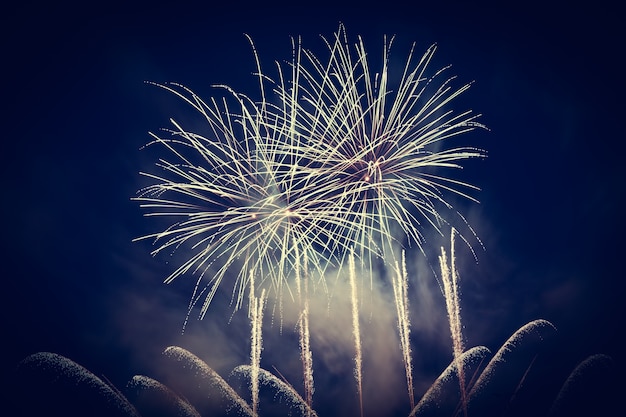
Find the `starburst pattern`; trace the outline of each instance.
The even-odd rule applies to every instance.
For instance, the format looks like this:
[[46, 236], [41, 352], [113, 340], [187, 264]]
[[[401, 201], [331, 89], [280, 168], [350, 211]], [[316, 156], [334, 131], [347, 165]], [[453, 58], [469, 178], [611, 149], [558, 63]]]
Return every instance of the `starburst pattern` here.
[[421, 225], [430, 224], [441, 235], [446, 219], [439, 211], [453, 209], [445, 195], [450, 192], [475, 201], [467, 191], [476, 190], [476, 186], [435, 173], [436, 168], [461, 168], [458, 161], [484, 156], [483, 151], [470, 147], [445, 147], [448, 139], [482, 126], [478, 121], [479, 115], [468, 110], [457, 114], [448, 105], [469, 88], [470, 83], [457, 88], [452, 87], [455, 76], [440, 81], [446, 68], [429, 77], [426, 73], [436, 49], [433, 45], [417, 61], [411, 49], [399, 81], [393, 83], [389, 63], [393, 39], [384, 42], [382, 65], [379, 71], [373, 72], [362, 39], [354, 47], [348, 43], [345, 29], [342, 25], [333, 40], [326, 40], [329, 56], [328, 62], [322, 63], [312, 52], [304, 51], [305, 58], [300, 59], [293, 83], [303, 92], [292, 101], [294, 95], [281, 91], [280, 97], [287, 102], [285, 116], [297, 119], [296, 129], [307, 139], [306, 156], [333, 187], [333, 213], [342, 220], [334, 224], [343, 230], [333, 228], [333, 236], [342, 238], [335, 245], [343, 249], [355, 246], [362, 257], [378, 256], [384, 259], [397, 239], [401, 245], [415, 243], [421, 248], [424, 238]]
[[471, 110], [457, 114], [446, 106], [469, 87], [469, 83], [455, 90], [450, 77], [436, 87], [440, 72], [428, 78], [425, 74], [436, 48], [432, 47], [415, 63], [412, 49], [399, 82], [392, 88], [388, 62], [392, 42], [385, 41], [382, 68], [373, 75], [362, 40], [354, 46], [355, 58], [342, 25], [332, 41], [325, 40], [330, 57], [324, 62], [293, 39], [293, 57], [286, 65], [277, 64], [277, 77], [274, 81], [263, 72], [254, 46], [261, 97], [257, 102], [222, 85], [234, 103], [212, 99], [207, 103], [187, 88], [174, 84], [158, 85], [188, 102], [203, 118], [207, 125], [205, 132], [189, 131], [173, 119], [169, 138], [152, 135], [174, 155], [174, 161], [160, 159], [165, 175], [144, 174], [157, 182], [140, 191], [138, 199], [154, 215], [175, 217], [179, 220], [164, 231], [146, 236], [159, 243], [153, 254], [187, 245], [192, 254], [166, 279], [167, 283], [188, 272], [199, 274], [189, 310], [202, 298], [202, 317], [225, 278], [232, 271], [232, 292], [236, 309], [241, 306], [250, 274], [257, 275], [259, 286], [268, 283], [276, 293], [293, 292], [289, 277], [300, 276], [300, 259], [308, 259], [306, 276], [324, 285], [324, 270], [330, 265], [341, 265], [352, 250], [364, 261], [378, 256], [394, 267], [392, 246], [416, 243], [422, 249], [424, 224], [431, 224], [440, 234], [446, 220], [439, 210], [453, 208], [444, 195], [454, 193], [473, 199], [464, 189], [476, 189], [472, 185], [432, 172], [440, 168], [460, 168], [460, 160], [484, 156], [475, 148], [442, 146], [446, 140], [480, 126]]
[[[162, 176], [143, 173], [158, 182], [141, 190], [138, 199], [143, 207], [152, 210], [148, 215], [183, 218], [165, 230], [142, 238], [152, 238], [161, 243], [152, 254], [189, 244], [192, 255], [166, 279], [167, 283], [190, 271], [200, 273], [189, 309], [204, 296], [201, 314], [205, 314], [209, 305], [226, 274], [235, 264], [239, 264], [233, 291], [238, 309], [241, 305], [250, 274], [259, 275], [261, 282], [269, 280], [278, 292], [283, 291], [284, 278], [294, 270], [300, 253], [306, 253], [312, 268], [324, 268], [319, 256], [328, 240], [323, 237], [324, 230], [315, 224], [326, 217], [320, 202], [310, 197], [320, 187], [301, 172], [297, 172], [298, 146], [286, 144], [281, 125], [268, 123], [270, 116], [259, 107], [244, 97], [232, 93], [237, 100], [238, 114], [231, 113], [226, 100], [219, 104], [214, 99], [208, 104], [189, 90], [179, 85], [159, 85], [183, 99], [204, 117], [209, 127], [207, 135], [187, 131], [173, 119], [174, 130], [168, 130], [170, 139], [154, 135], [155, 142], [164, 145], [175, 158], [174, 163], [161, 158], [158, 165], [167, 173]], [[204, 287], [199, 286], [210, 267], [212, 275]]]

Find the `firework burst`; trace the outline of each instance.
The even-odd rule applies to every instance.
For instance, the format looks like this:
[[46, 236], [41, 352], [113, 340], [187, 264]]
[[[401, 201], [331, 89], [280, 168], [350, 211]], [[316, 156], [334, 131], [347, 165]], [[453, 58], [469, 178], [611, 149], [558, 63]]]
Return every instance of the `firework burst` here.
[[[199, 274], [189, 310], [202, 299], [201, 318], [207, 309], [228, 271], [236, 269], [233, 296], [236, 308], [241, 307], [245, 290], [252, 275], [258, 275], [261, 286], [268, 281], [270, 287], [281, 294], [287, 287], [285, 278], [298, 268], [300, 254], [305, 253], [313, 269], [323, 269], [325, 264], [317, 253], [323, 252], [328, 240], [315, 222], [326, 217], [319, 202], [311, 198], [318, 186], [297, 169], [299, 148], [285, 138], [285, 127], [262, 108], [244, 97], [228, 90], [236, 100], [237, 113], [232, 113], [226, 100], [205, 102], [187, 88], [174, 84], [160, 86], [183, 99], [202, 115], [208, 126], [207, 133], [189, 132], [174, 120], [166, 138], [153, 134], [154, 142], [163, 145], [174, 157], [173, 161], [160, 159], [158, 165], [166, 174], [160, 175], [141, 173], [157, 182], [141, 190], [137, 199], [143, 208], [151, 209], [147, 216], [165, 216], [181, 219], [163, 231], [139, 238], [152, 238], [159, 244], [152, 255], [168, 250], [176, 250], [184, 246], [193, 254], [166, 279], [166, 284], [189, 272]], [[204, 278], [210, 270], [211, 278]]]
[[[428, 77], [426, 73], [436, 49], [433, 45], [417, 61], [411, 48], [399, 82], [393, 83], [388, 65], [393, 39], [384, 42], [382, 68], [376, 72], [372, 72], [362, 38], [354, 46], [348, 43], [345, 30], [342, 25], [331, 41], [325, 39], [329, 54], [328, 62], [323, 63], [312, 52], [304, 51], [293, 83], [303, 92], [283, 107], [290, 109], [284, 117], [297, 118], [296, 129], [307, 139], [306, 156], [320, 175], [333, 185], [331, 210], [339, 221], [327, 227], [338, 240], [334, 246], [343, 250], [355, 246], [362, 258], [383, 257], [396, 242], [403, 246], [415, 242], [421, 250], [424, 241], [423, 226], [429, 223], [440, 235], [447, 220], [440, 211], [453, 209], [445, 194], [456, 194], [475, 201], [468, 192], [478, 189], [470, 184], [433, 173], [436, 168], [461, 168], [459, 161], [485, 156], [481, 150], [469, 147], [444, 147], [448, 139], [482, 126], [477, 120], [480, 115], [468, 111], [456, 113], [447, 106], [471, 86], [466, 84], [456, 89], [452, 87], [454, 76], [441, 81], [445, 68]], [[289, 99], [295, 96], [281, 92], [281, 98]]]
[[[304, 275], [324, 285], [324, 270], [330, 265], [342, 265], [353, 249], [363, 262], [378, 257], [395, 266], [392, 246], [416, 243], [422, 249], [424, 223], [432, 225], [440, 233], [446, 220], [439, 210], [453, 208], [445, 196], [451, 192], [474, 200], [465, 190], [476, 189], [472, 185], [433, 173], [434, 168], [460, 168], [460, 160], [483, 156], [483, 152], [474, 148], [441, 146], [445, 140], [481, 126], [471, 111], [456, 114], [446, 106], [469, 87], [469, 83], [454, 90], [451, 77], [437, 85], [441, 71], [429, 78], [424, 74], [436, 48], [432, 47], [416, 62], [412, 49], [399, 82], [392, 89], [388, 65], [392, 41], [385, 41], [382, 68], [373, 75], [361, 38], [352, 50], [344, 29], [341, 25], [332, 42], [325, 39], [330, 56], [324, 63], [294, 39], [292, 60], [285, 65], [277, 64], [277, 77], [275, 81], [263, 73], [253, 45], [261, 96], [258, 102], [221, 85], [235, 105], [226, 100], [205, 102], [188, 89], [176, 84], [159, 85], [190, 104], [208, 125], [204, 132], [190, 132], [174, 120], [166, 138], [153, 134], [154, 142], [166, 147], [175, 159], [158, 161], [164, 175], [143, 174], [157, 182], [141, 190], [137, 199], [151, 216], [175, 217], [178, 221], [161, 232], [142, 237], [154, 239], [157, 244], [154, 254], [186, 246], [192, 253], [165, 281], [170, 282], [189, 271], [198, 275], [189, 311], [202, 299], [201, 318], [227, 275], [233, 270], [232, 291], [235, 308], [241, 307], [250, 275], [258, 276], [258, 286], [265, 285], [279, 295], [293, 292], [290, 277], [298, 284], [294, 291], [301, 292], [298, 276]], [[300, 274], [301, 259], [307, 259], [307, 272]]]

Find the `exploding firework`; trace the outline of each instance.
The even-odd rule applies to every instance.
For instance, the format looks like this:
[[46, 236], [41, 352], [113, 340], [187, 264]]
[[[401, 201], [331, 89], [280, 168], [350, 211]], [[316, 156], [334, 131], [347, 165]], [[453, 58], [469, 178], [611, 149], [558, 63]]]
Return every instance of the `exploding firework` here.
[[470, 83], [455, 89], [452, 85], [455, 77], [443, 78], [445, 68], [428, 77], [427, 70], [435, 52], [434, 45], [417, 61], [411, 48], [399, 81], [394, 82], [389, 66], [390, 53], [393, 39], [384, 42], [382, 65], [379, 71], [373, 72], [362, 39], [354, 45], [349, 45], [344, 26], [340, 27], [332, 40], [325, 40], [329, 54], [328, 61], [323, 62], [310, 52], [297, 53], [298, 60], [292, 85], [296, 85], [303, 94], [295, 96], [279, 89], [285, 112], [279, 116], [296, 119], [295, 128], [301, 136], [306, 138], [306, 158], [311, 160], [309, 165], [333, 187], [325, 196], [333, 205], [328, 209], [340, 220], [327, 227], [337, 239], [334, 247], [345, 250], [354, 246], [363, 259], [379, 257], [393, 267], [393, 246], [416, 243], [421, 250], [424, 240], [423, 226], [430, 225], [441, 235], [448, 220], [442, 213], [454, 208], [445, 195], [450, 193], [474, 200], [468, 191], [477, 190], [473, 185], [435, 173], [436, 168], [460, 168], [460, 160], [485, 156], [482, 150], [470, 147], [447, 147], [449, 139], [484, 125], [476, 122], [480, 115], [467, 111], [455, 113], [448, 105], [469, 88]]
[[[454, 90], [451, 77], [437, 85], [441, 71], [430, 77], [424, 74], [436, 48], [432, 47], [416, 63], [411, 49], [400, 82], [392, 89], [389, 72], [389, 53], [392, 42], [385, 41], [382, 68], [373, 76], [361, 38], [355, 46], [355, 58], [342, 25], [331, 42], [325, 39], [330, 54], [324, 62], [293, 39], [293, 59], [286, 65], [277, 64], [276, 81], [263, 74], [255, 48], [261, 99], [257, 102], [222, 85], [234, 104], [227, 100], [206, 102], [186, 88], [176, 84], [158, 85], [186, 101], [201, 115], [207, 126], [204, 132], [189, 131], [173, 119], [168, 138], [153, 134], [154, 142], [165, 146], [175, 159], [158, 161], [164, 175], [143, 174], [157, 182], [141, 190], [137, 199], [154, 216], [174, 217], [178, 220], [164, 231], [143, 237], [154, 239], [157, 246], [153, 254], [186, 246], [192, 254], [166, 279], [167, 283], [188, 272], [198, 274], [189, 312], [202, 299], [201, 318], [227, 275], [230, 281], [235, 308], [241, 307], [250, 277], [255, 275], [259, 286], [268, 286], [279, 296], [300, 290], [299, 275], [315, 278], [324, 287], [324, 272], [329, 265], [341, 266], [353, 249], [363, 262], [377, 257], [395, 266], [393, 246], [415, 243], [422, 249], [424, 224], [430, 224], [440, 233], [446, 220], [439, 210], [453, 208], [444, 195], [451, 192], [473, 199], [464, 189], [476, 189], [472, 185], [433, 173], [434, 168], [460, 168], [460, 160], [484, 156], [476, 148], [443, 146], [445, 140], [481, 126], [471, 111], [456, 114], [446, 106], [469, 87], [469, 83]], [[301, 259], [307, 259], [306, 272], [300, 273]]]
[[[162, 159], [158, 163], [166, 175], [143, 174], [158, 182], [139, 191], [141, 206], [151, 210], [149, 216], [166, 216], [182, 219], [163, 231], [142, 238], [151, 238], [160, 243], [153, 254], [187, 245], [193, 254], [166, 279], [166, 284], [188, 272], [199, 273], [189, 310], [203, 297], [201, 316], [205, 314], [210, 303], [228, 271], [238, 264], [233, 292], [236, 308], [240, 308], [250, 276], [257, 275], [261, 284], [268, 280], [277, 292], [282, 293], [287, 277], [295, 270], [301, 253], [305, 253], [313, 269], [324, 267], [319, 255], [329, 240], [322, 235], [324, 230], [315, 224], [325, 218], [324, 208], [315, 198], [315, 190], [320, 188], [296, 169], [299, 149], [284, 136], [283, 126], [271, 123], [271, 117], [255, 104], [234, 93], [239, 113], [232, 114], [226, 100], [219, 104], [215, 99], [207, 104], [189, 90], [177, 85], [160, 85], [164, 88], [182, 98], [201, 114], [208, 124], [208, 134], [189, 132], [173, 119], [174, 130], [168, 130], [169, 139], [154, 135], [154, 142], [166, 147], [174, 157], [174, 161]], [[204, 279], [209, 269], [212, 277]]]

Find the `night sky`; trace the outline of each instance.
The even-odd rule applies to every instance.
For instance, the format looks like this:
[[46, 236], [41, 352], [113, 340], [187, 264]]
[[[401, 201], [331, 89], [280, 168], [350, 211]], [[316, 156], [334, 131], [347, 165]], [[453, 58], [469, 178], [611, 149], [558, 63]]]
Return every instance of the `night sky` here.
[[[623, 264], [624, 200], [624, 30], [612, 3], [604, 0], [574, 6], [570, 1], [467, 3], [386, 1], [379, 4], [332, 2], [264, 2], [201, 6], [185, 2], [151, 3], [134, 6], [95, 2], [71, 5], [31, 2], [10, 6], [1, 12], [2, 50], [2, 202], [0, 206], [3, 231], [1, 242], [3, 377], [9, 383], [19, 361], [38, 351], [54, 352], [66, 356], [122, 388], [134, 374], [160, 375], [157, 363], [165, 346], [183, 345], [225, 375], [246, 360], [249, 350], [245, 313], [231, 317], [227, 299], [216, 302], [215, 313], [202, 322], [192, 321], [187, 333], [180, 335], [193, 279], [182, 279], [167, 287], [161, 282], [173, 270], [166, 256], [150, 257], [151, 242], [131, 240], [158, 229], [131, 198], [147, 181], [138, 171], [154, 172], [158, 150], [140, 150], [150, 139], [148, 132], [168, 126], [168, 119], [188, 111], [177, 99], [144, 81], [183, 83], [205, 98], [218, 94], [211, 84], [228, 84], [236, 90], [256, 94], [255, 62], [245, 34], [252, 36], [263, 65], [270, 70], [274, 60], [290, 60], [290, 36], [301, 35], [304, 45], [319, 52], [325, 50], [319, 34], [330, 38], [342, 21], [352, 42], [361, 34], [371, 55], [380, 56], [384, 34], [397, 36], [392, 56], [404, 59], [413, 41], [419, 53], [437, 42], [434, 67], [452, 66], [449, 72], [474, 85], [458, 102], [478, 113], [489, 130], [472, 132], [461, 143], [486, 149], [488, 158], [469, 163], [462, 178], [479, 186], [478, 204], [460, 200], [459, 206], [486, 246], [477, 250], [478, 264], [465, 251], [461, 256], [464, 329], [468, 346], [484, 345], [495, 351], [515, 330], [533, 319], [546, 318], [558, 328], [549, 375], [559, 375], [594, 353], [612, 356], [618, 373], [625, 372], [626, 346], [622, 341], [626, 314]], [[416, 350], [426, 383], [449, 363], [452, 355], [427, 336], [445, 340], [448, 330], [429, 323], [428, 301], [442, 308], [435, 291], [432, 297], [415, 295], [415, 337], [438, 352], [429, 359], [428, 349]], [[269, 340], [262, 366], [282, 368]], [[327, 383], [321, 375], [315, 392], [323, 403]], [[354, 401], [353, 386], [346, 388], [349, 401]], [[286, 330], [283, 338], [296, 337]], [[383, 320], [371, 324], [384, 328]]]

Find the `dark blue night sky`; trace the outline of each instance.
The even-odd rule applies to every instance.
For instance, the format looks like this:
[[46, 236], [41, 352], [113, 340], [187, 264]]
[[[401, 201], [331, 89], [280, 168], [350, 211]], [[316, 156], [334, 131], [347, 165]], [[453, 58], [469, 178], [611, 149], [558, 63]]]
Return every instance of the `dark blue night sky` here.
[[[468, 261], [463, 283], [467, 345], [485, 345], [495, 350], [518, 328], [537, 317], [549, 320], [558, 328], [557, 358], [547, 372], [551, 375], [571, 369], [587, 356], [601, 352], [612, 357], [619, 372], [626, 372], [623, 242], [624, 232], [624, 104], [623, 24], [611, 2], [601, 1], [576, 5], [566, 2], [481, 2], [474, 5], [443, 2], [307, 2], [203, 5], [181, 2], [134, 5], [107, 3], [67, 4], [32, 2], [5, 7], [0, 16], [2, 36], [2, 195], [1, 216], [4, 232], [1, 241], [3, 359], [2, 376], [9, 385], [18, 362], [34, 352], [47, 351], [64, 355], [122, 388], [133, 375], [156, 373], [153, 364], [166, 346], [177, 344], [202, 350], [203, 338], [222, 325], [219, 337], [244, 340], [218, 346], [216, 341], [199, 354], [209, 362], [227, 350], [229, 359], [215, 359], [216, 368], [233, 369], [235, 357], [247, 358], [248, 336], [235, 318], [229, 328], [228, 315], [194, 324], [188, 334], [180, 335], [189, 295], [189, 282], [182, 280], [168, 287], [161, 282], [172, 271], [165, 257], [150, 258], [150, 242], [131, 243], [132, 239], [156, 230], [131, 198], [146, 181], [137, 172], [152, 171], [158, 151], [139, 149], [150, 140], [148, 132], [167, 126], [169, 117], [182, 114], [186, 109], [173, 97], [143, 81], [181, 82], [205, 98], [215, 94], [211, 84], [227, 84], [239, 91], [257, 93], [254, 60], [244, 33], [251, 35], [265, 68], [291, 57], [290, 35], [300, 35], [308, 48], [325, 48], [318, 35], [330, 37], [342, 21], [352, 41], [361, 34], [371, 55], [380, 57], [383, 35], [397, 35], [393, 55], [403, 60], [413, 40], [419, 53], [435, 42], [439, 45], [433, 67], [453, 66], [449, 72], [475, 84], [458, 102], [480, 114], [489, 131], [474, 132], [464, 141], [488, 151], [488, 159], [469, 163], [463, 178], [481, 187], [478, 205], [463, 201], [461, 208], [485, 243], [485, 251], [478, 250], [478, 265]], [[434, 367], [440, 371], [450, 360], [436, 358]]]

